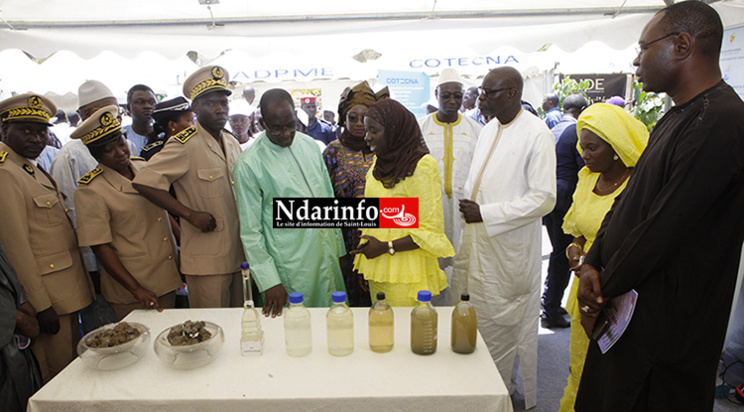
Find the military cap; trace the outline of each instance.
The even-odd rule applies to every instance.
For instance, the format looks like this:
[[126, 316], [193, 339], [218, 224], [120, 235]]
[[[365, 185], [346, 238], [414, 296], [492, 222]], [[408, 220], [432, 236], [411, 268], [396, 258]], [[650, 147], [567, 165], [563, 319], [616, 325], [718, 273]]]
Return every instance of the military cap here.
[[300, 103], [305, 104], [312, 103], [316, 103], [317, 101], [317, 97], [313, 95], [305, 95], [301, 97], [300, 98]]
[[57, 107], [52, 101], [45, 97], [37, 94], [29, 93], [11, 97], [0, 102], [0, 119], [4, 122], [28, 122], [50, 124], [50, 119], [56, 115]]
[[175, 98], [157, 103], [151, 116], [155, 121], [159, 123], [164, 120], [170, 119], [184, 112], [191, 110], [189, 102], [184, 97], [180, 96]]
[[220, 66], [208, 66], [199, 69], [188, 77], [184, 83], [183, 89], [184, 95], [193, 101], [204, 94], [216, 91], [224, 91], [230, 96], [231, 92], [227, 87], [229, 76], [228, 72]]
[[110, 89], [100, 81], [94, 80], [88, 80], [78, 87], [78, 107], [82, 107], [94, 102], [107, 98], [115, 97]]
[[117, 137], [121, 132], [121, 124], [118, 118], [118, 106], [114, 105], [110, 105], [98, 110], [74, 130], [70, 136], [73, 139], [80, 139], [86, 145], [103, 143], [111, 139], [109, 138]]

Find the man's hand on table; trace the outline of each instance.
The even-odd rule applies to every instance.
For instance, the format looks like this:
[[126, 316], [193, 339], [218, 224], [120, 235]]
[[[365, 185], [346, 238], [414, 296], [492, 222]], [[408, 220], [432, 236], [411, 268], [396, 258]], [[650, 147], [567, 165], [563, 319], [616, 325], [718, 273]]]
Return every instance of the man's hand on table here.
[[273, 318], [281, 315], [288, 298], [288, 294], [282, 284], [279, 284], [266, 290], [263, 308], [262, 312], [266, 317], [270, 316]]

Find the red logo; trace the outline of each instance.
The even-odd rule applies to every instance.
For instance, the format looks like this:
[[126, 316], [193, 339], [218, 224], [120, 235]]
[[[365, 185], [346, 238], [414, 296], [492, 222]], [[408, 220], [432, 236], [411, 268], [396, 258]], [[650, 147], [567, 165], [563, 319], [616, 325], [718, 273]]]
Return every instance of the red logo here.
[[419, 209], [418, 208], [418, 198], [379, 198], [379, 228], [418, 228]]

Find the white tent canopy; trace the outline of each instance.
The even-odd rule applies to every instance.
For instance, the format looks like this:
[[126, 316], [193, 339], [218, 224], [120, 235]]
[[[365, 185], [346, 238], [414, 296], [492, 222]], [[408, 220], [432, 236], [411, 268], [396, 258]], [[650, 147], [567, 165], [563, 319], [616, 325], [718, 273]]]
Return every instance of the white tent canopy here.
[[[508, 45], [527, 52], [535, 51], [551, 43], [567, 51], [576, 50], [588, 41], [600, 41], [615, 49], [625, 48], [636, 40], [632, 37], [617, 34], [637, 32], [659, 6], [643, 14], [622, 14], [615, 17], [598, 14], [553, 15], [517, 17], [457, 18], [426, 18], [405, 20], [369, 19], [343, 19], [323, 21], [306, 21], [302, 19], [275, 22], [249, 21], [226, 22], [223, 26], [211, 28], [205, 22], [190, 24], [175, 24], [166, 18], [171, 0], [160, 0], [139, 8], [140, 0], [119, 3], [130, 9], [141, 10], [146, 16], [157, 5], [160, 13], [148, 17], [160, 16], [147, 24], [126, 24], [117, 16], [99, 16], [101, 22], [109, 22], [113, 25], [77, 23], [69, 27], [56, 25], [47, 27], [14, 22], [8, 19], [9, 10], [3, 7], [1, 16], [17, 29], [32, 26], [28, 29], [3, 31], [4, 46], [22, 49], [37, 57], [45, 57], [58, 50], [70, 50], [85, 58], [95, 57], [103, 50], [110, 50], [127, 57], [134, 57], [146, 49], [174, 59], [192, 50], [212, 59], [226, 49], [247, 51], [257, 57], [269, 55], [278, 50], [288, 53], [307, 53], [307, 49], [313, 47], [350, 57], [369, 47], [383, 53], [390, 50], [424, 46], [429, 49], [438, 47], [434, 43], [457, 39], [466, 43], [469, 50], [476, 53], [486, 53], [499, 46]], [[91, 7], [98, 11], [107, 11], [99, 3], [94, 1]], [[188, 9], [199, 6], [196, 0], [185, 2]], [[38, 10], [45, 6], [40, 3], [38, 8], [26, 4], [23, 9]], [[227, 4], [212, 5], [215, 12]], [[58, 1], [42, 1], [52, 5]], [[197, 9], [205, 15], [206, 9]], [[307, 2], [313, 5], [324, 2]], [[36, 3], [27, 0], [22, 3]]]
[[[4, 63], [0, 69], [0, 89], [6, 92], [31, 90], [63, 94], [73, 92], [86, 77], [100, 79], [118, 91], [136, 83], [147, 83], [170, 94], [177, 93], [182, 78], [203, 64], [222, 63], [238, 83], [261, 82], [269, 84], [318, 80], [361, 80], [375, 78], [378, 69], [423, 71], [433, 76], [446, 67], [453, 67], [474, 81], [491, 68], [508, 63], [526, 74], [538, 72], [631, 72], [632, 46], [636, 43], [642, 28], [655, 12], [665, 6], [664, 0], [493, 0], [380, 0], [362, 3], [337, 0], [292, 1], [219, 0], [219, 4], [201, 5], [209, 0], [129, 0], [125, 2], [106, 0], [7, 0], [0, 4], [0, 17], [6, 25], [0, 29], [0, 55]], [[744, 0], [725, 0], [712, 3], [728, 26], [744, 23]], [[23, 62], [8, 56], [20, 56], [21, 49], [36, 59]]]
[[[472, 0], [382, 0], [360, 3], [337, 0], [303, 1], [292, 0], [272, 1], [223, 0], [209, 6], [199, 4], [211, 0], [129, 0], [125, 2], [108, 0], [5, 0], [0, 7], [0, 16], [6, 23], [7, 30], [2, 30], [2, 48], [19, 48], [40, 59], [58, 50], [70, 50], [85, 58], [93, 58], [105, 49], [130, 58], [148, 50], [174, 59], [192, 50], [211, 58], [227, 49], [249, 51], [259, 58], [279, 49], [289, 53], [302, 52], [313, 46], [336, 53], [354, 55], [365, 48], [409, 48], [429, 41], [435, 43], [452, 39], [466, 40], [470, 51], [483, 54], [505, 44], [526, 52], [534, 52], [550, 42], [565, 51], [573, 51], [590, 41], [599, 41], [615, 49], [623, 49], [634, 43], [641, 28], [653, 13], [665, 6], [664, 0], [504, 0], [494, 1]], [[744, 21], [743, 0], [712, 1], [728, 26]], [[353, 39], [358, 41], [339, 41], [339, 37]]]

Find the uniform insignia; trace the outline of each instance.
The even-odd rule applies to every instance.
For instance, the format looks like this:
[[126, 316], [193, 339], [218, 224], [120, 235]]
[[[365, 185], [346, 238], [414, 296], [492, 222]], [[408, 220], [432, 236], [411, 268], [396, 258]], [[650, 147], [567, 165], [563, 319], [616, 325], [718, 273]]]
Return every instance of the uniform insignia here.
[[175, 135], [174, 138], [178, 141], [184, 144], [194, 135], [197, 133], [197, 129], [194, 127], [190, 127]]
[[28, 106], [35, 109], [41, 108], [43, 103], [41, 98], [38, 96], [34, 95], [29, 97], [28, 102]]
[[34, 169], [29, 165], [28, 164], [24, 164], [23, 167], [24, 170], [29, 174], [33, 176], [35, 173]]
[[130, 160], [139, 160], [144, 161], [146, 160], [142, 157], [136, 156], [130, 156]]
[[142, 150], [146, 152], [151, 150], [155, 148], [164, 144], [164, 141], [160, 140], [158, 140], [143, 147]]
[[103, 173], [103, 169], [97, 167], [89, 172], [78, 180], [78, 183], [83, 184], [88, 184], [97, 176]]
[[5, 161], [8, 154], [8, 152], [2, 151], [0, 151], [0, 163], [6, 162]]

